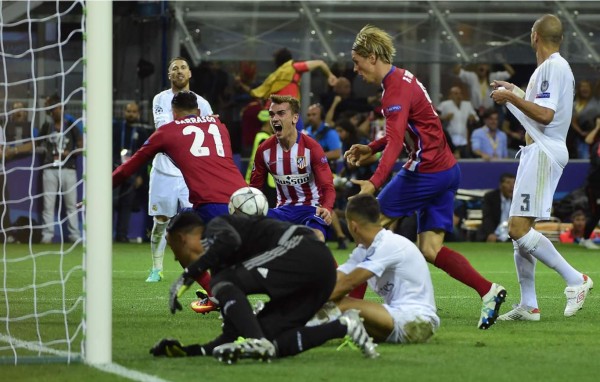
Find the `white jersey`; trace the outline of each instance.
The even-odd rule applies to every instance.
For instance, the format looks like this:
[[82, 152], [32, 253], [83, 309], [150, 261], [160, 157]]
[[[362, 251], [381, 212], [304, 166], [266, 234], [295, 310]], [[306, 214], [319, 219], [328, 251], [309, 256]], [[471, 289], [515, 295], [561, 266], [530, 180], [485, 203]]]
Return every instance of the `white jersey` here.
[[453, 100], [445, 100], [439, 104], [438, 110], [439, 109], [441, 116], [445, 116], [449, 114], [453, 114], [453, 118], [447, 123], [446, 129], [451, 136], [452, 142], [456, 146], [463, 146], [468, 144], [468, 130], [467, 126], [469, 118], [472, 115], [477, 118], [477, 115], [470, 101], [461, 101], [460, 105], [458, 108]]
[[[171, 106], [171, 102], [174, 96], [172, 89], [167, 89], [156, 95], [153, 100], [153, 115], [155, 127], [157, 129], [166, 124], [173, 121], [174, 119]], [[152, 165], [154, 170], [170, 176], [182, 176], [181, 172], [165, 154], [160, 153], [155, 156]], [[213, 112], [209, 103], [203, 97], [196, 95], [201, 117], [202, 116], [211, 115]]]
[[527, 132], [546, 154], [564, 168], [568, 161], [568, 151], [566, 145], [566, 138], [572, 117], [575, 81], [572, 71], [568, 63], [557, 51], [541, 64], [534, 72], [529, 82], [525, 95], [525, 100], [533, 102], [538, 105], [551, 109], [555, 112], [553, 120], [548, 125], [544, 125], [529, 118], [512, 104], [507, 103], [508, 108], [524, 127]]
[[468, 86], [471, 97], [471, 102], [474, 108], [480, 109], [480, 107], [489, 108], [494, 106], [493, 101], [489, 96], [491, 90], [489, 83], [495, 80], [501, 80], [505, 81], [511, 77], [510, 73], [503, 71], [490, 72], [487, 80], [481, 83], [477, 74], [474, 72], [461, 69], [459, 75], [460, 80]]
[[409, 240], [386, 229], [382, 229], [376, 236], [370, 247], [366, 248], [361, 245], [354, 249], [348, 261], [338, 267], [338, 271], [348, 274], [358, 267], [363, 268], [376, 275], [368, 280], [368, 284], [377, 294], [383, 298], [385, 304], [401, 311], [411, 311], [417, 314], [437, 319], [433, 288], [430, 273], [426, 261], [417, 247]]

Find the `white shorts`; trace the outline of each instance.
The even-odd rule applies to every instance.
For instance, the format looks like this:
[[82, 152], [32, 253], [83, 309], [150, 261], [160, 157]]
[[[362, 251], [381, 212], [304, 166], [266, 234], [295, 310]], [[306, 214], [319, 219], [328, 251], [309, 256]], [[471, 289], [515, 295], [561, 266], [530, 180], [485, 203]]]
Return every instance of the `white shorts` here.
[[535, 143], [522, 148], [519, 161], [510, 211], [510, 216], [517, 216], [532, 217], [542, 220], [550, 218], [551, 214], [553, 197], [563, 171], [563, 168], [554, 160], [553, 160]]
[[150, 173], [149, 192], [149, 203], [148, 212], [150, 216], [166, 216], [170, 218], [176, 215], [178, 211], [178, 206], [181, 208], [193, 207], [189, 200], [189, 191], [183, 177], [171, 176], [159, 172], [152, 169]]
[[391, 307], [386, 304], [382, 304], [391, 316], [394, 322], [394, 329], [385, 341], [389, 343], [422, 343], [427, 341], [435, 332], [439, 326], [439, 318], [421, 314], [413, 311], [407, 311]]

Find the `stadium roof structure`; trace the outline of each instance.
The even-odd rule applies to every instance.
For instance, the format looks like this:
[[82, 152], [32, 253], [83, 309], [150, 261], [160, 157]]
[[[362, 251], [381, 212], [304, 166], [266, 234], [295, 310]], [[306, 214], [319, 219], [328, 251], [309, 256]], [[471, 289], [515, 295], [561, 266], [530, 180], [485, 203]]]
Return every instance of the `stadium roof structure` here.
[[535, 20], [545, 13], [557, 14], [562, 20], [565, 28], [565, 40], [563, 44], [563, 53], [571, 63], [600, 64], [600, 2], [596, 1], [276, 1], [205, 1], [183, 2], [169, 2], [177, 25], [175, 34], [195, 62], [209, 56], [215, 60], [241, 60], [270, 61], [273, 51], [281, 47], [287, 47], [299, 57], [335, 61], [347, 56], [357, 31], [366, 24], [373, 24], [391, 33], [395, 37], [398, 61], [413, 63], [490, 62], [507, 61], [526, 64], [535, 63], [529, 43], [531, 25]]

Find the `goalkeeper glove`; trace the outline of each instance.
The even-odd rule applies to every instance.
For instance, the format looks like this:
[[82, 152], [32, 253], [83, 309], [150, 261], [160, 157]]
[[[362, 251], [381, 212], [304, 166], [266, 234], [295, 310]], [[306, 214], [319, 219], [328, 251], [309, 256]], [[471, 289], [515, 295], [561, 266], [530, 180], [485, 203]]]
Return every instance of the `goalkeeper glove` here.
[[150, 350], [150, 354], [156, 357], [160, 356], [175, 357], [182, 357], [188, 355], [184, 347], [178, 340], [174, 339], [163, 339], [156, 343]]
[[169, 307], [172, 314], [175, 314], [177, 310], [182, 310], [182, 306], [178, 300], [189, 288], [194, 282], [194, 280], [188, 277], [185, 272], [172, 284], [169, 293]]

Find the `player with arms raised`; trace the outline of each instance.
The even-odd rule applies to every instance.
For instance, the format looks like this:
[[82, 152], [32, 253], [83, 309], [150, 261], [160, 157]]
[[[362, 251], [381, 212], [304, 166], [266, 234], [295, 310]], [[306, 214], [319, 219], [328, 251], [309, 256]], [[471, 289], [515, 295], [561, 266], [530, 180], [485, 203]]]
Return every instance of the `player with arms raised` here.
[[[169, 158], [162, 153], [158, 153], [154, 159], [150, 173], [149, 196], [149, 214], [155, 218], [151, 235], [151, 249], [153, 260], [153, 266], [146, 282], [156, 282], [161, 281], [165, 246], [166, 248], [165, 231], [170, 219], [177, 213], [178, 207], [184, 208], [191, 207], [189, 200], [189, 191], [180, 170], [175, 166]], [[189, 81], [191, 77], [191, 73], [188, 62], [179, 56], [169, 61], [168, 70], [168, 76], [171, 83], [171, 88], [163, 91], [155, 96], [153, 100], [153, 116], [156, 130], [173, 120], [171, 104], [174, 95], [181, 91], [189, 91]], [[213, 112], [208, 102], [200, 96], [196, 95], [201, 117], [211, 115]]]
[[382, 214], [382, 223], [386, 227], [396, 219], [417, 212], [419, 248], [428, 262], [445, 271], [452, 277], [476, 290], [482, 298], [483, 304], [478, 325], [479, 329], [487, 329], [495, 322], [501, 304], [505, 298], [506, 292], [503, 287], [487, 280], [474, 269], [465, 257], [443, 245], [445, 233], [453, 230], [453, 204], [460, 180], [460, 169], [446, 141], [439, 118], [424, 87], [414, 75], [407, 70], [392, 65], [392, 59], [395, 54], [391, 36], [379, 28], [367, 25], [357, 35], [351, 51], [355, 71], [367, 82], [383, 85], [382, 112], [386, 120], [385, 136], [367, 145], [353, 145], [344, 155], [350, 164], [359, 165], [376, 152], [384, 150], [377, 169], [369, 180], [352, 180], [361, 187], [360, 193], [374, 194], [387, 180], [404, 145], [408, 153], [408, 158], [402, 169], [380, 192], [378, 196]]
[[[192, 92], [184, 91], [176, 94], [171, 101], [174, 115], [177, 119], [155, 131], [145, 143], [132, 157], [113, 172], [113, 187], [116, 187], [159, 153], [164, 153], [166, 158], [173, 161], [180, 170], [190, 192], [189, 199], [198, 215], [206, 222], [217, 216], [228, 214], [228, 205], [231, 194], [247, 185], [233, 160], [229, 134], [227, 128], [214, 116], [198, 116], [198, 107], [196, 95]], [[214, 309], [214, 305], [207, 298], [205, 305], [193, 307], [196, 312], [206, 313]], [[198, 282], [210, 295], [208, 284], [210, 277], [204, 272]]]

